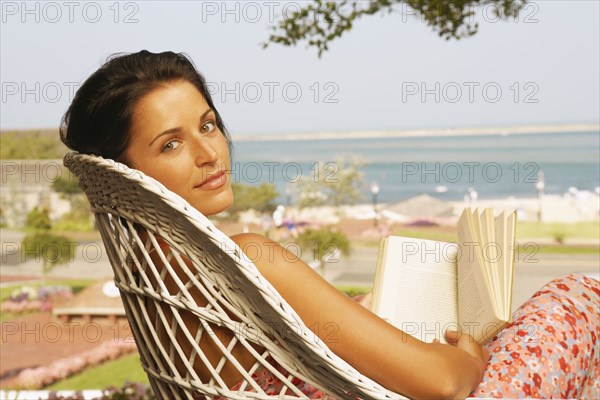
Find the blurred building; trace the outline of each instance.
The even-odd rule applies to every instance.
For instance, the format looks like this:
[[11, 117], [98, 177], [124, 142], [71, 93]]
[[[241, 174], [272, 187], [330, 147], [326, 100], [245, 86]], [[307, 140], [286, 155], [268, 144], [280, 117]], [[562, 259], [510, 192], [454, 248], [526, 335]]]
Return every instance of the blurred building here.
[[73, 177], [69, 170], [64, 167], [61, 159], [52, 159], [50, 160], [0, 160], [1, 181], [0, 200], [0, 223], [4, 226], [14, 228], [23, 227], [27, 213], [37, 206], [45, 207], [49, 210], [51, 219], [56, 220], [71, 209], [70, 202], [59, 194], [53, 191], [51, 187], [52, 182], [59, 177]]

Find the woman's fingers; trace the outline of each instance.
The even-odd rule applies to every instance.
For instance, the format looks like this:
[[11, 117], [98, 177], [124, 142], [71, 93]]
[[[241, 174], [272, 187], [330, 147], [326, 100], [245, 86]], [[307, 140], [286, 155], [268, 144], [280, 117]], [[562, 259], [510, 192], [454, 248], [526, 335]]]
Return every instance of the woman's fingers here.
[[460, 332], [450, 330], [446, 330], [444, 334], [444, 336], [448, 344], [456, 345], [458, 342], [461, 336]]
[[485, 366], [489, 358], [489, 353], [486, 348], [478, 344], [472, 336], [466, 333], [448, 330], [445, 333], [445, 337], [448, 343], [457, 347], [468, 353], [468, 354], [481, 360]]

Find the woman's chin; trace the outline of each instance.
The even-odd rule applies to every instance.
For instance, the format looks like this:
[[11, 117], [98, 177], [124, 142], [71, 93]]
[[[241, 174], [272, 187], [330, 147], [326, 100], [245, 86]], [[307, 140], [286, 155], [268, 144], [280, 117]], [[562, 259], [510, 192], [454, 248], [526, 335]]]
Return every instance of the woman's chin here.
[[230, 208], [233, 204], [233, 195], [229, 196], [223, 196], [223, 198], [219, 199], [221, 201], [215, 201], [208, 203], [205, 202], [201, 204], [192, 204], [196, 209], [206, 216], [211, 216], [222, 213]]

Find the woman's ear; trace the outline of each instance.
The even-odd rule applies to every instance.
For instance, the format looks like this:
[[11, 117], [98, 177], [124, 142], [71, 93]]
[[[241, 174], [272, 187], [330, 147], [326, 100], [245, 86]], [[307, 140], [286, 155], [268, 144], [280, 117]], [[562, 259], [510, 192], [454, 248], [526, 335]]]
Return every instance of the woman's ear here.
[[135, 169], [137, 169], [134, 163], [130, 162], [128, 158], [126, 156], [124, 151], [122, 154], [115, 158], [115, 161], [125, 165], [130, 168]]

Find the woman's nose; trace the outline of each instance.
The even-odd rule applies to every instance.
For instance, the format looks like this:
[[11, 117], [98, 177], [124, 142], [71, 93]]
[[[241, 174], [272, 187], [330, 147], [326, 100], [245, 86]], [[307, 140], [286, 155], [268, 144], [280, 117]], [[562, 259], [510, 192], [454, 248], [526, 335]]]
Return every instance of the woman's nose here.
[[206, 138], [200, 136], [195, 140], [195, 144], [194, 148], [196, 164], [200, 166], [207, 164], [211, 164], [215, 163], [218, 159], [218, 152]]

